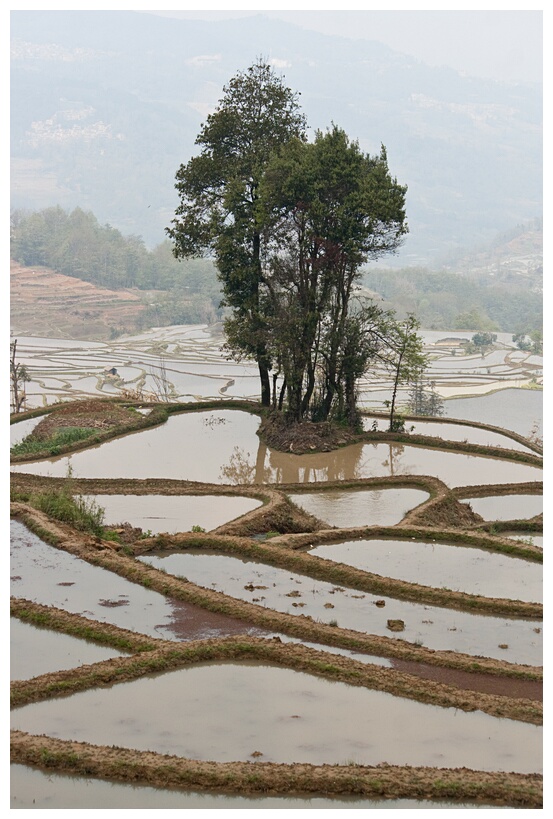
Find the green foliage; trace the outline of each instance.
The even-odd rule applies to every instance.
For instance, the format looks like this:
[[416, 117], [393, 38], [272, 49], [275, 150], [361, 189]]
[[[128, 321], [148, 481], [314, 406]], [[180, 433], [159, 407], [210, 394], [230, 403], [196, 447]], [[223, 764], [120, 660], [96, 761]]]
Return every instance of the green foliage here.
[[[139, 237], [123, 235], [109, 225], [101, 226], [94, 215], [78, 208], [68, 213], [58, 206], [28, 214], [16, 211], [13, 216], [11, 257], [25, 266], [45, 266], [59, 273], [113, 289], [135, 287], [139, 289], [168, 291], [168, 295], [148, 296], [148, 305], [140, 315], [138, 329], [161, 324], [212, 322], [220, 318], [221, 294], [213, 261], [206, 259], [179, 261], [173, 255], [171, 242], [167, 239], [149, 252]], [[113, 327], [113, 338], [118, 330]]]
[[403, 416], [396, 413], [390, 423], [389, 427], [389, 431], [394, 432], [405, 432], [405, 419]]
[[444, 413], [444, 406], [442, 398], [435, 390], [435, 382], [426, 383], [421, 377], [413, 383], [409, 394], [409, 412], [414, 415], [431, 416], [442, 416]]
[[412, 312], [417, 315], [423, 327], [430, 329], [450, 330], [455, 329], [478, 332], [528, 332], [541, 329], [542, 319], [542, 294], [536, 289], [528, 286], [526, 281], [519, 282], [516, 278], [508, 282], [499, 281], [494, 277], [468, 277], [454, 272], [429, 270], [422, 268], [390, 269], [379, 268], [365, 271], [364, 285], [384, 299], [384, 306], [392, 308], [402, 317]]
[[104, 536], [103, 520], [105, 510], [92, 500], [88, 500], [81, 496], [73, 497], [70, 493], [70, 488], [66, 486], [60, 490], [52, 490], [31, 495], [30, 502], [33, 506], [54, 519], [71, 525], [80, 530], [99, 536]]
[[180, 203], [168, 234], [174, 242], [176, 256], [185, 258], [211, 251], [215, 257], [224, 294], [224, 304], [232, 309], [241, 331], [231, 333], [236, 350], [255, 359], [260, 367], [262, 404], [269, 405], [270, 390], [268, 374], [270, 361], [265, 342], [265, 316], [260, 304], [260, 285], [265, 226], [259, 212], [259, 187], [271, 152], [294, 136], [303, 137], [305, 122], [295, 95], [267, 63], [259, 60], [244, 72], [240, 72], [230, 80], [214, 113], [209, 116], [195, 142], [202, 147], [201, 153], [179, 168], [176, 175]]
[[413, 315], [409, 315], [403, 322], [391, 322], [387, 332], [387, 346], [386, 363], [392, 374], [393, 379], [392, 398], [390, 402], [390, 414], [389, 431], [396, 431], [396, 402], [398, 387], [402, 384], [416, 383], [421, 377], [427, 363], [427, 359], [423, 352], [423, 345], [422, 338], [417, 334], [420, 326], [418, 321]]
[[79, 427], [63, 427], [56, 430], [48, 440], [42, 440], [34, 437], [32, 433], [20, 442], [14, 445], [10, 451], [11, 455], [55, 455], [59, 453], [62, 448], [87, 439], [96, 434], [98, 430], [93, 428]]
[[406, 189], [390, 176], [384, 146], [378, 156], [365, 155], [341, 128], [334, 126], [325, 133], [317, 132], [312, 143], [293, 140], [269, 161], [261, 187], [261, 206], [267, 226], [269, 257], [263, 271], [262, 291], [267, 317], [269, 349], [282, 370], [286, 382], [288, 413], [295, 421], [309, 416], [314, 420], [345, 420], [353, 428], [358, 422], [356, 407], [356, 383], [376, 354], [379, 334], [375, 327], [382, 324], [383, 314], [378, 307], [355, 299], [363, 263], [396, 250], [407, 230], [404, 207]]
[[493, 333], [480, 332], [473, 335], [471, 340], [473, 345], [478, 348], [487, 348], [493, 346], [497, 339], [497, 335]]
[[191, 529], [192, 532], [197, 533], [205, 532], [206, 531], [205, 528], [202, 527], [198, 525], [193, 525]]
[[543, 333], [539, 330], [533, 330], [528, 333], [524, 332], [512, 335], [512, 339], [516, 344], [518, 349], [540, 355], [543, 353]]

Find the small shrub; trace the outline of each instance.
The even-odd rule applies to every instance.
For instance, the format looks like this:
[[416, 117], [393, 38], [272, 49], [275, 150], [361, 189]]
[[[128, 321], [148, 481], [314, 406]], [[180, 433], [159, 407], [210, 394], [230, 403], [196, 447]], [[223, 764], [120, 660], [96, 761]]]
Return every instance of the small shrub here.
[[53, 490], [31, 495], [30, 501], [33, 506], [56, 520], [67, 523], [82, 531], [88, 532], [98, 536], [104, 536], [103, 520], [104, 516], [104, 509], [95, 502], [88, 500], [81, 496], [73, 497], [66, 488], [59, 490]]
[[194, 525], [193, 527], [192, 525], [191, 531], [195, 533], [203, 533], [206, 531], [205, 528], [202, 527], [198, 525]]

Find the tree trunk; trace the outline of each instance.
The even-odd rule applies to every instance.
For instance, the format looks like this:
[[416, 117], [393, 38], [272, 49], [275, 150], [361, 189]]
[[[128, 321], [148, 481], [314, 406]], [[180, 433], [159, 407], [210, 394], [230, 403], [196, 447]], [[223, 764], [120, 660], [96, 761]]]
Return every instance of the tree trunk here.
[[269, 369], [266, 363], [266, 359], [263, 355], [258, 353], [258, 365], [261, 387], [261, 402], [263, 406], [270, 407], [271, 403], [271, 388], [269, 374]]

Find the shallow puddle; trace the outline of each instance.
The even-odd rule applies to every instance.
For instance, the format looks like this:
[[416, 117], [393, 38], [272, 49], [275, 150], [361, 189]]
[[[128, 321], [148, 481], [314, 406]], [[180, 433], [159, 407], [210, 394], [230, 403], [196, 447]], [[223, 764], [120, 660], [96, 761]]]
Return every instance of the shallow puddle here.
[[314, 493], [304, 493], [287, 495], [293, 502], [309, 513], [332, 526], [341, 527], [350, 527], [370, 525], [394, 525], [403, 519], [408, 512], [425, 501], [430, 497], [428, 493], [421, 490], [405, 488], [385, 488], [373, 490], [339, 491], [326, 491]]
[[538, 467], [496, 459], [399, 444], [354, 444], [332, 452], [300, 455], [271, 450], [260, 442], [256, 435], [259, 424], [259, 418], [242, 411], [223, 410], [172, 415], [167, 422], [159, 427], [130, 434], [99, 446], [64, 457], [13, 466], [15, 471], [65, 477], [70, 464], [74, 477], [99, 478], [167, 478], [233, 484], [274, 482], [279, 483], [298, 483], [413, 474], [435, 475], [450, 486], [534, 481], [542, 479], [542, 470]]
[[536, 602], [541, 602], [543, 598], [543, 571], [541, 565], [505, 555], [491, 553], [480, 549], [433, 542], [428, 543], [411, 540], [369, 539], [322, 545], [309, 550], [310, 554], [358, 568], [379, 575], [437, 588], [443, 588], [491, 597]]
[[99, 662], [110, 658], [122, 656], [121, 652], [64, 634], [36, 627], [11, 617], [10, 630], [10, 678], [14, 680], [24, 680], [47, 673], [74, 668], [87, 664]]
[[194, 496], [190, 495], [176, 496], [152, 495], [98, 495], [86, 497], [88, 501], [93, 501], [104, 509], [104, 523], [112, 526], [125, 522], [152, 534], [184, 532], [190, 531], [196, 525], [207, 531], [214, 529], [261, 506], [262, 502], [252, 498], [233, 496]]
[[146, 786], [57, 774], [16, 764], [11, 764], [10, 809], [191, 809], [318, 809], [465, 809], [492, 808], [484, 804], [421, 801], [405, 799], [393, 800], [372, 800], [353, 797], [324, 797], [248, 796], [160, 789]]
[[66, 611], [148, 635], [169, 640], [188, 640], [222, 636], [238, 633], [265, 634], [260, 630], [233, 618], [205, 611], [199, 607], [169, 598], [130, 582], [113, 573], [89, 563], [43, 542], [18, 521], [11, 521], [11, 594], [45, 605], [55, 606]]
[[386, 760], [389, 764], [446, 767], [465, 767], [493, 771], [540, 772], [542, 727], [492, 717], [480, 712], [470, 713], [428, 705], [282, 668], [265, 665], [224, 663], [193, 667], [22, 707], [12, 712], [12, 729], [101, 745], [126, 747], [203, 760], [325, 764], [377, 764]]
[[474, 511], [488, 521], [507, 520], [523, 520], [535, 517], [543, 512], [543, 495], [510, 495], [469, 498], [463, 498], [461, 503], [468, 503]]
[[[335, 625], [365, 633], [394, 637], [412, 642], [418, 641], [432, 649], [449, 650], [538, 666], [542, 664], [542, 638], [540, 622], [485, 616], [403, 601], [340, 587], [285, 570], [235, 557], [218, 554], [188, 551], [143, 555], [140, 560], [177, 576], [183, 576], [195, 584], [223, 592], [236, 598], [285, 613], [310, 616], [314, 621]], [[386, 627], [389, 620], [404, 620], [405, 631], [393, 632]], [[382, 608], [375, 605], [377, 600], [385, 600]]]

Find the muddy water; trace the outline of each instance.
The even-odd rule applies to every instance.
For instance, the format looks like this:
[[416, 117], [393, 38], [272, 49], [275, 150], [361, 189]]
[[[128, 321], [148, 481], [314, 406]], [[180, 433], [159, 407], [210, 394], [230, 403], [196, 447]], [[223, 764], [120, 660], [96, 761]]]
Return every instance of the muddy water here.
[[260, 419], [241, 411], [224, 410], [207, 412], [187, 413], [170, 417], [166, 424], [156, 428], [128, 435], [74, 455], [12, 467], [18, 471], [64, 477], [70, 463], [75, 477], [100, 478], [169, 478], [231, 484], [277, 482], [291, 483], [416, 474], [435, 475], [450, 486], [542, 480], [542, 470], [534, 466], [469, 455], [398, 444], [356, 444], [331, 452], [298, 456], [269, 449], [260, 443], [256, 435]]
[[356, 567], [369, 572], [410, 582], [474, 594], [532, 602], [541, 602], [543, 598], [543, 571], [540, 565], [504, 555], [495, 554], [478, 549], [432, 542], [428, 543], [409, 540], [369, 539], [322, 545], [309, 550], [310, 554]]
[[289, 797], [236, 796], [228, 794], [204, 793], [157, 788], [57, 774], [45, 772], [18, 764], [11, 764], [10, 809], [228, 809], [242, 810], [283, 809], [461, 809], [491, 808], [487, 805], [409, 800], [371, 800], [359, 798]]
[[476, 421], [506, 428], [525, 436], [530, 434], [534, 422], [538, 422], [539, 434], [541, 434], [543, 413], [543, 392], [539, 390], [517, 389], [510, 388], [482, 396], [445, 400], [444, 405], [445, 413], [448, 417]]
[[[417, 435], [422, 435], [439, 438], [443, 440], [469, 443], [528, 452], [535, 451], [507, 436], [489, 430], [459, 424], [412, 420], [407, 420], [405, 424], [405, 431]], [[387, 431], [389, 425], [387, 419], [366, 417], [362, 419], [364, 431], [370, 431], [375, 423], [378, 431]]]
[[218, 496], [176, 496], [150, 495], [146, 496], [120, 495], [86, 496], [89, 501], [94, 501], [105, 510], [104, 519], [106, 525], [115, 525], [127, 521], [134, 527], [141, 527], [145, 533], [149, 530], [152, 534], [183, 532], [190, 531], [194, 525], [209, 531], [246, 513], [262, 505], [261, 501], [244, 497]]
[[10, 630], [10, 679], [23, 680], [47, 673], [68, 669], [121, 656], [121, 652], [105, 647], [98, 646], [90, 642], [42, 628], [35, 627], [11, 617]]
[[34, 428], [45, 416], [40, 416], [28, 419], [14, 423], [10, 425], [10, 447], [11, 447], [18, 443], [28, 436]]
[[513, 495], [465, 498], [461, 502], [470, 504], [473, 510], [485, 519], [490, 521], [503, 520], [523, 520], [535, 517], [543, 512], [543, 495]]
[[[174, 575], [183, 576], [192, 582], [262, 606], [291, 614], [306, 615], [319, 622], [330, 623], [361, 632], [394, 637], [412, 642], [419, 641], [431, 649], [448, 650], [503, 659], [510, 662], [537, 665], [542, 664], [541, 639], [541, 622], [515, 620], [479, 615], [397, 600], [340, 587], [285, 570], [239, 558], [191, 551], [142, 556], [141, 560]], [[405, 631], [392, 633], [387, 627], [387, 619], [402, 619], [405, 623]], [[385, 600], [385, 607], [374, 606], [378, 599]], [[501, 643], [508, 648], [498, 648]]]
[[240, 633], [263, 634], [260, 630], [229, 617], [207, 612], [200, 608], [180, 601], [168, 599], [156, 592], [145, 589], [99, 567], [93, 566], [43, 542], [18, 521], [11, 521], [11, 594], [43, 604], [55, 606], [63, 610], [144, 634], [169, 640], [188, 640]]
[[196, 759], [225, 762], [255, 760], [287, 763], [338, 764], [350, 761], [366, 764], [424, 765], [442, 767], [467, 767], [493, 771], [540, 772], [542, 728], [509, 720], [493, 718], [480, 712], [468, 713], [417, 703], [388, 694], [327, 681], [304, 673], [266, 665], [229, 663], [198, 666], [23, 707], [12, 712], [12, 727], [24, 731], [97, 744], [149, 750]]
[[313, 493], [290, 494], [288, 497], [297, 505], [331, 526], [346, 527], [369, 525], [395, 525], [412, 509], [428, 499], [430, 494], [420, 490], [406, 488], [377, 490], [341, 491], [328, 491]]

